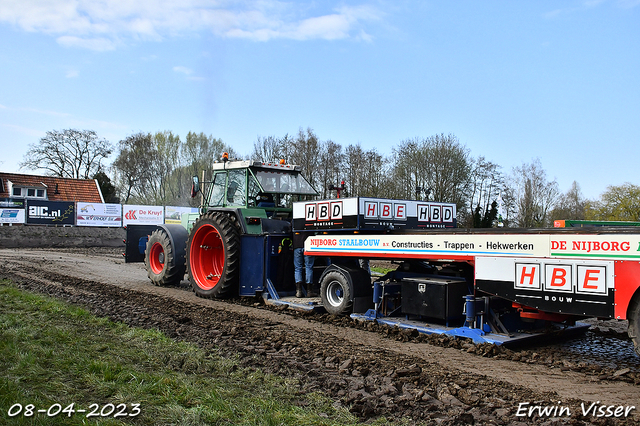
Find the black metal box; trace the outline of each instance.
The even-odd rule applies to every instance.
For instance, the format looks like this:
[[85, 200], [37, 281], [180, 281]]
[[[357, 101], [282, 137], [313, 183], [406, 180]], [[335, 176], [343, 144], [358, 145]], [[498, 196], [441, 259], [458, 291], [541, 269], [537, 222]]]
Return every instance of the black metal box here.
[[463, 278], [451, 277], [423, 277], [421, 278], [406, 278], [401, 281], [402, 291], [401, 299], [402, 305], [401, 312], [405, 314], [416, 315], [443, 320], [450, 320], [464, 316], [463, 312], [464, 300], [464, 296], [468, 294], [467, 282]]

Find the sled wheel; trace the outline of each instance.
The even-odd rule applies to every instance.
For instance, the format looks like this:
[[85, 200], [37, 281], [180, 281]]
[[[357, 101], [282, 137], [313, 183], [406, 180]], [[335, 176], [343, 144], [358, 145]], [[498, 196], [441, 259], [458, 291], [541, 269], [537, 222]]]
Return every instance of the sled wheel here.
[[632, 340], [634, 344], [634, 348], [637, 355], [640, 356], [640, 294], [636, 294], [629, 306], [628, 314], [627, 317], [629, 322], [628, 329], [628, 335]]
[[345, 276], [341, 273], [337, 271], [330, 271], [322, 279], [320, 292], [323, 305], [327, 312], [333, 315], [343, 315], [351, 313], [353, 304], [352, 289], [350, 284]]
[[148, 275], [153, 284], [159, 286], [178, 285], [185, 275], [185, 267], [184, 263], [178, 262], [175, 256], [175, 250], [172, 246], [170, 237], [165, 229], [157, 229], [152, 232], [147, 243], [145, 253], [145, 263]]
[[233, 296], [237, 291], [238, 285], [240, 250], [240, 235], [232, 220], [225, 213], [211, 212], [204, 215], [196, 221], [190, 234], [187, 246], [187, 259], [189, 280], [194, 291], [199, 297], [218, 298]]

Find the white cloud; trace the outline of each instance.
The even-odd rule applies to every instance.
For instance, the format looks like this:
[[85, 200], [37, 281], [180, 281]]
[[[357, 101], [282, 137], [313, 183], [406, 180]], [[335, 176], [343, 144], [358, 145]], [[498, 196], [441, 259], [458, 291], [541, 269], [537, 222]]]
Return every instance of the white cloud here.
[[47, 110], [43, 110], [34, 108], [17, 108], [17, 110], [23, 111], [40, 114], [49, 116], [58, 117], [71, 117], [71, 114], [63, 112]]
[[106, 38], [85, 38], [73, 36], [62, 36], [57, 38], [57, 42], [61, 45], [67, 47], [78, 47], [96, 51], [106, 51], [115, 49], [115, 44], [113, 41]]
[[619, 7], [627, 9], [633, 8], [639, 6], [640, 6], [640, 0], [618, 0], [618, 3]]
[[53, 35], [61, 45], [99, 51], [112, 50], [118, 46], [132, 40], [157, 41], [167, 37], [190, 34], [199, 31], [209, 31], [218, 36], [263, 41], [282, 38], [300, 40], [318, 39], [331, 40], [353, 38], [363, 40], [371, 40], [364, 28], [366, 23], [380, 19], [380, 13], [375, 7], [364, 5], [337, 8], [330, 13], [311, 13], [313, 4], [267, 0], [250, 0], [241, 2], [225, 0], [122, 0], [3, 0], [0, 4], [0, 21], [29, 32], [38, 32]]
[[173, 71], [187, 75], [191, 75], [193, 72], [192, 70], [186, 67], [180, 66], [175, 66], [174, 68], [173, 66]]
[[68, 70], [65, 76], [67, 77], [65, 78], [75, 78], [79, 76], [79, 71], [74, 69], [69, 69], [71, 70]]
[[17, 111], [44, 115], [56, 117], [70, 117], [70, 114], [63, 112], [48, 110], [44, 110], [35, 108], [19, 107], [8, 107], [4, 105], [0, 105], [0, 109], [3, 109], [11, 111]]
[[243, 15], [240, 24], [220, 34], [230, 38], [244, 38], [259, 41], [266, 41], [279, 38], [301, 40], [319, 39], [330, 40], [353, 38], [370, 41], [371, 37], [361, 27], [363, 22], [380, 20], [380, 12], [368, 6], [344, 7], [336, 10], [335, 13], [295, 20], [286, 21], [275, 19], [267, 20], [265, 16], [253, 14]]
[[586, 8], [591, 8], [596, 7], [603, 3], [606, 0], [585, 0], [583, 4]]
[[17, 133], [23, 134], [32, 137], [38, 138], [43, 136], [44, 132], [40, 130], [16, 125], [12, 124], [0, 123], [0, 126], [11, 130]]
[[347, 16], [338, 14], [332, 14], [319, 17], [309, 18], [302, 21], [298, 26], [295, 32], [295, 36], [305, 39], [322, 38], [331, 40], [334, 39], [340, 39], [348, 37], [351, 24]]
[[189, 68], [182, 66], [174, 66], [173, 69], [174, 72], [181, 73], [186, 75], [187, 79], [196, 81], [200, 81], [204, 80], [204, 78], [195, 76], [193, 74], [193, 70]]
[[607, 0], [583, 0], [580, 6], [569, 7], [552, 10], [544, 14], [544, 18], [552, 19], [572, 15], [572, 14], [586, 10], [595, 9], [607, 4], [612, 4], [616, 7], [624, 9], [630, 9], [640, 5], [640, 0], [617, 0], [614, 2]]

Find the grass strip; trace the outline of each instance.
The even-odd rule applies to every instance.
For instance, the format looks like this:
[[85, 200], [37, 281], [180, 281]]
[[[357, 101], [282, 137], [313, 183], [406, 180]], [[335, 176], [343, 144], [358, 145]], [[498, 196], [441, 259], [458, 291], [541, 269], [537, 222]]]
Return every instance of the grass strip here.
[[[158, 331], [138, 329], [91, 315], [88, 311], [53, 299], [18, 289], [10, 281], [0, 281], [0, 424], [58, 425], [62, 424], [75, 425], [89, 424], [114, 425], [128, 424], [159, 425], [336, 425], [357, 424], [357, 420], [345, 408], [333, 408], [330, 400], [319, 394], [305, 395], [305, 408], [295, 404], [302, 397], [295, 392], [296, 387], [286, 379], [239, 367], [236, 361], [206, 352], [194, 345], [174, 341]], [[89, 415], [93, 409], [97, 416]]]

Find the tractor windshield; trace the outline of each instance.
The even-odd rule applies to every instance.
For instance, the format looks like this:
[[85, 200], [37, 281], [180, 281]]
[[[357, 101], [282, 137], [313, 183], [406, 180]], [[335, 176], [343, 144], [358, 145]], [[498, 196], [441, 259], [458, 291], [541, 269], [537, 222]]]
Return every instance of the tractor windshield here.
[[264, 192], [269, 193], [304, 195], [319, 195], [309, 183], [300, 173], [294, 173], [279, 171], [254, 170], [253, 172]]

